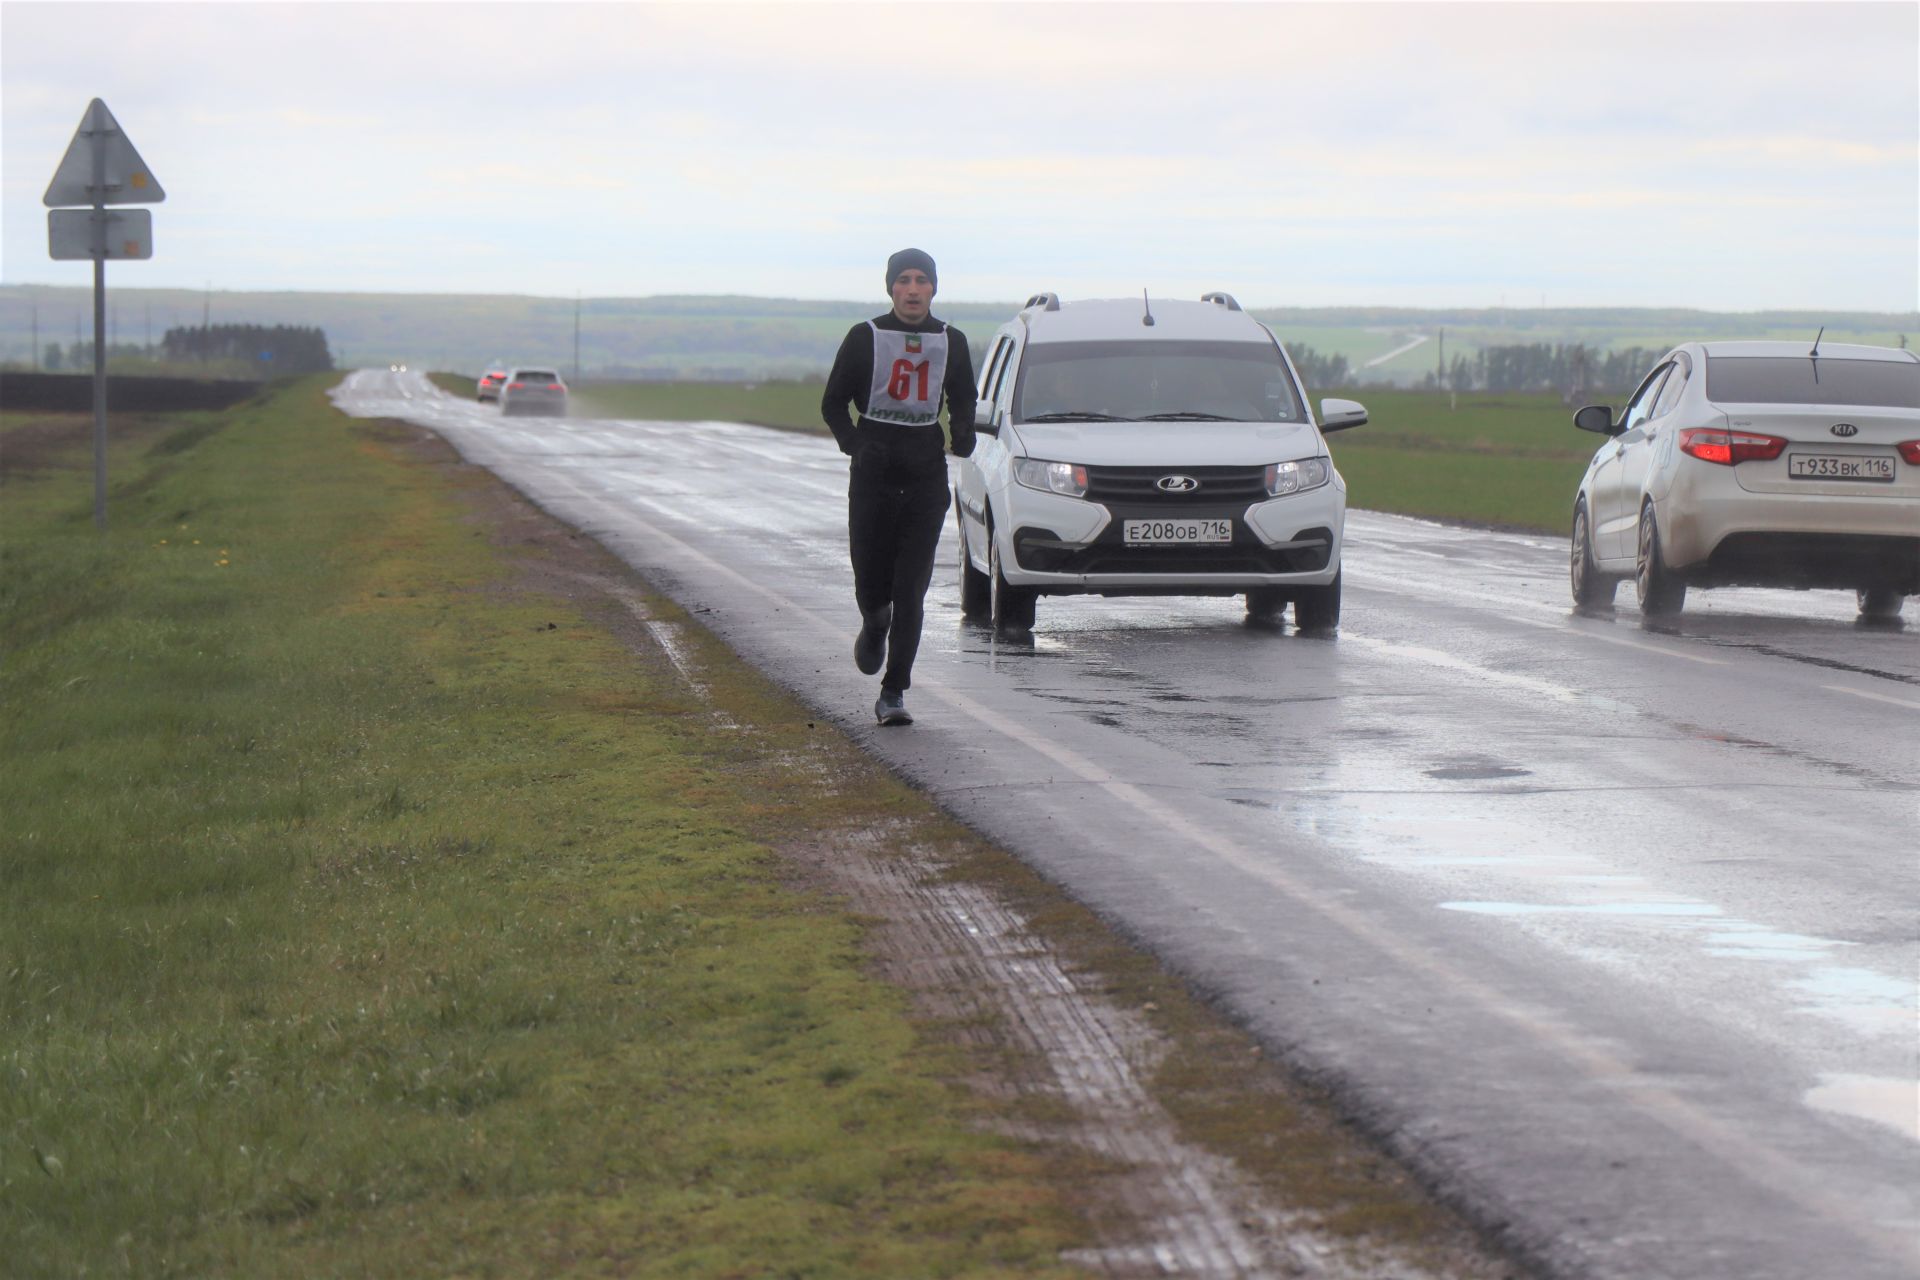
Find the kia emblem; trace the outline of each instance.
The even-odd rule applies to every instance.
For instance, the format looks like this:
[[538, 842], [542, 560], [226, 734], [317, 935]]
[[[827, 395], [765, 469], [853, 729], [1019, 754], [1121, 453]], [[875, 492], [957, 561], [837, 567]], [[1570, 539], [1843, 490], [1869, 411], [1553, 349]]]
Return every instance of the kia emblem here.
[[1852, 423], [1837, 423], [1830, 428], [1831, 433], [1837, 437], [1848, 438], [1857, 435], [1859, 429]]
[[1161, 477], [1156, 483], [1156, 487], [1165, 492], [1172, 493], [1185, 493], [1194, 491], [1200, 487], [1200, 482], [1191, 476], [1176, 474]]

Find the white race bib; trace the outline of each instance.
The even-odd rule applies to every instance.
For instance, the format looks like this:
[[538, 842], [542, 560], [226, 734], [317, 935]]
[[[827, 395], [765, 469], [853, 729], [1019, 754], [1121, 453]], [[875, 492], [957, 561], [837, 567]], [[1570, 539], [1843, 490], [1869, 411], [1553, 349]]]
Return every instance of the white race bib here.
[[917, 426], [937, 424], [948, 351], [948, 338], [944, 327], [938, 334], [881, 330], [869, 320], [874, 340], [873, 377], [863, 416], [865, 421]]

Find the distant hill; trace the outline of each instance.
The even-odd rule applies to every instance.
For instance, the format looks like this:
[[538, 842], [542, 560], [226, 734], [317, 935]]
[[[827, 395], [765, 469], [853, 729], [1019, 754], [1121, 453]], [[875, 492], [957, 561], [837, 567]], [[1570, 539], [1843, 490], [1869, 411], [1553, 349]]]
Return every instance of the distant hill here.
[[[346, 368], [402, 361], [436, 369], [475, 373], [492, 358], [574, 368], [575, 300], [526, 296], [194, 291], [110, 286], [110, 345], [158, 343], [169, 327], [243, 323], [317, 326], [324, 330], [337, 365]], [[1665, 309], [1431, 309], [1345, 307], [1254, 309], [1290, 345], [1305, 344], [1323, 356], [1344, 355], [1361, 382], [1412, 384], [1435, 368], [1444, 343], [1446, 360], [1492, 345], [1583, 342], [1596, 348], [1659, 347], [1697, 337], [1806, 337], [1826, 325], [1828, 340], [1895, 345], [1902, 334], [1920, 341], [1920, 313], [1805, 312], [1722, 313]], [[586, 377], [727, 380], [821, 377], [848, 325], [882, 310], [882, 301], [815, 301], [729, 296], [662, 296], [642, 298], [587, 298], [578, 303], [580, 369]], [[91, 340], [91, 288], [0, 284], [0, 359], [19, 368], [31, 362], [35, 313], [41, 346]], [[937, 313], [965, 329], [978, 348], [1019, 304], [939, 304]]]

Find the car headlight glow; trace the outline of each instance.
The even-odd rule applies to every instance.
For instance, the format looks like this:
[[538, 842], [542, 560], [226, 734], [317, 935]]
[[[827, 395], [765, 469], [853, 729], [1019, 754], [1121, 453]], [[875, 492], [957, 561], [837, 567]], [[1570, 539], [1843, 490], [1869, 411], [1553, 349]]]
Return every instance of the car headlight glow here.
[[1019, 458], [1014, 461], [1014, 479], [1025, 487], [1072, 497], [1084, 497], [1089, 487], [1086, 466], [1028, 458]]
[[1322, 456], [1267, 465], [1264, 484], [1269, 497], [1278, 497], [1313, 489], [1326, 484], [1332, 472], [1328, 460]]

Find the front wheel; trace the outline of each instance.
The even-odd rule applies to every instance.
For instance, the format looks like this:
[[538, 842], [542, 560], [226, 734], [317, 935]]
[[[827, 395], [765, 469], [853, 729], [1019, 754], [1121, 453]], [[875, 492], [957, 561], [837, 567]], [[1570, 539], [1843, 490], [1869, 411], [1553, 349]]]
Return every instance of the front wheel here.
[[1576, 506], [1571, 537], [1570, 578], [1572, 596], [1577, 606], [1584, 608], [1612, 609], [1619, 580], [1600, 572], [1592, 554], [1590, 523], [1586, 506], [1583, 501]]
[[1294, 588], [1294, 616], [1296, 629], [1303, 632], [1331, 633], [1337, 629], [1340, 620], [1343, 570], [1337, 570], [1331, 582], [1323, 586], [1311, 586]]
[[964, 512], [960, 509], [956, 492], [956, 519], [958, 527], [959, 579], [959, 598], [962, 617], [969, 619], [977, 619], [991, 614], [991, 584], [988, 575], [974, 568], [971, 562]]
[[1032, 631], [1036, 615], [1037, 592], [1032, 589], [1015, 587], [1005, 581], [998, 542], [989, 526], [987, 533], [989, 544], [990, 615], [995, 630], [1017, 634]]
[[1636, 570], [1636, 590], [1642, 614], [1652, 617], [1672, 616], [1682, 611], [1686, 593], [1686, 582], [1665, 564], [1652, 504], [1642, 506], [1638, 531]]
[[1892, 619], [1899, 616], [1905, 601], [1905, 593], [1888, 588], [1859, 589], [1856, 594], [1858, 610], [1861, 617], [1878, 620]]

